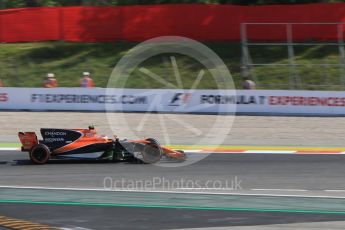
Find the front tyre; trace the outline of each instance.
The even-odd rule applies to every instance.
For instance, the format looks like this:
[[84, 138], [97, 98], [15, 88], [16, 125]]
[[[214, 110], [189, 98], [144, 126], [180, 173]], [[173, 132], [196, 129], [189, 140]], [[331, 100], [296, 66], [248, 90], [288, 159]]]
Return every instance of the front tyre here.
[[161, 148], [159, 143], [156, 139], [152, 138], [149, 138], [145, 140], [149, 142], [149, 143], [145, 145], [145, 146], [142, 152], [143, 160], [146, 163], [152, 164], [156, 163], [161, 160], [162, 154], [162, 148]]
[[41, 144], [37, 144], [39, 145], [36, 145], [31, 149], [29, 153], [30, 159], [32, 163], [40, 165], [45, 164], [47, 163], [50, 157], [50, 152], [49, 148], [45, 145]]

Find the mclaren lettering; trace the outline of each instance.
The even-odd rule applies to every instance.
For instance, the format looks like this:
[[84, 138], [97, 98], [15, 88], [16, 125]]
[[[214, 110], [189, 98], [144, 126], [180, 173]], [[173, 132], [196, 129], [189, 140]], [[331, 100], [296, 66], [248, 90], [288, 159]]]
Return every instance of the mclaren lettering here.
[[99, 104], [147, 104], [148, 100], [147, 96], [121, 95], [123, 96], [111, 95], [86, 95], [66, 94], [31, 94], [31, 102], [38, 103], [69, 103], [86, 104], [90, 103]]

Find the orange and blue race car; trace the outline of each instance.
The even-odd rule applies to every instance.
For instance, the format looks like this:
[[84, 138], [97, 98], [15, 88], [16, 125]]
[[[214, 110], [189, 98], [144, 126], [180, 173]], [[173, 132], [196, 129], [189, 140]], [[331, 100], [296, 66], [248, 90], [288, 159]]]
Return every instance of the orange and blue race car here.
[[64, 129], [44, 128], [40, 129], [43, 140], [38, 140], [36, 133], [32, 132], [19, 132], [18, 135], [22, 144], [21, 151], [29, 153], [30, 160], [35, 164], [45, 164], [51, 159], [89, 159], [145, 163], [156, 163], [163, 159], [175, 162], [183, 162], [186, 158], [186, 154], [180, 150], [174, 150], [161, 146], [157, 140], [150, 138], [139, 140], [120, 140], [115, 135], [113, 140], [105, 136], [99, 135], [92, 125], [87, 129]]

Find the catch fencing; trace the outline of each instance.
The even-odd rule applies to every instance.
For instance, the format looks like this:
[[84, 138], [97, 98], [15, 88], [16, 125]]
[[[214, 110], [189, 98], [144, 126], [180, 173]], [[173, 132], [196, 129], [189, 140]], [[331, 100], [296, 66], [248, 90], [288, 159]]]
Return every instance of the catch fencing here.
[[[295, 23], [285, 22], [278, 23], [241, 23], [241, 30], [242, 58], [242, 76], [252, 78], [256, 83], [259, 88], [299, 89], [305, 89], [340, 90], [344, 90], [345, 84], [345, 59], [344, 36], [344, 29], [345, 23], [341, 22], [336, 23], [324, 22]], [[262, 41], [253, 41], [249, 39], [252, 33], [256, 34], [259, 31], [266, 31], [266, 42], [263, 35]], [[277, 42], [271, 32], [285, 34], [285, 39]], [[327, 31], [322, 38], [316, 34], [321, 27], [323, 31]], [[271, 78], [269, 82], [261, 81], [267, 77]], [[309, 61], [302, 57], [310, 55]], [[320, 38], [315, 41], [315, 37]], [[265, 67], [265, 71], [261, 70]]]

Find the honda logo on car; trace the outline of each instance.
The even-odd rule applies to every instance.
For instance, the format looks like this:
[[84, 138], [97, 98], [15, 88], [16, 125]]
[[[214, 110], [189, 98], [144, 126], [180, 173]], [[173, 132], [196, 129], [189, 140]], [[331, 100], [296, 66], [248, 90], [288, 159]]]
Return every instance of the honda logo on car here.
[[0, 102], [7, 102], [8, 100], [8, 94], [6, 93], [0, 93]]
[[44, 141], [47, 142], [63, 142], [66, 140], [63, 138], [45, 138]]

